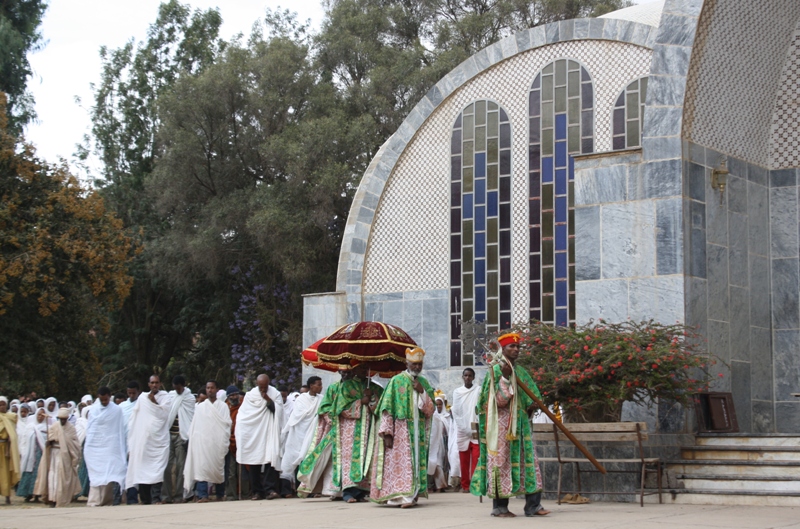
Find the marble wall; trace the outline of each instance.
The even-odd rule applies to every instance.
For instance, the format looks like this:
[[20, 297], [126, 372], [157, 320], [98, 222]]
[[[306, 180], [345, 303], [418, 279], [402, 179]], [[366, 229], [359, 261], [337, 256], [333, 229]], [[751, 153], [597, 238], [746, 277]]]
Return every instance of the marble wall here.
[[[756, 432], [800, 432], [800, 402], [789, 394], [800, 389], [800, 244], [797, 175], [795, 169], [771, 171], [692, 143], [686, 143], [687, 224], [692, 228], [687, 232], [687, 323], [698, 326], [701, 333], [708, 338], [708, 349], [729, 365], [719, 369], [725, 376], [716, 382], [715, 389], [732, 392], [740, 430]], [[724, 193], [711, 187], [712, 172], [724, 158], [730, 171]]]

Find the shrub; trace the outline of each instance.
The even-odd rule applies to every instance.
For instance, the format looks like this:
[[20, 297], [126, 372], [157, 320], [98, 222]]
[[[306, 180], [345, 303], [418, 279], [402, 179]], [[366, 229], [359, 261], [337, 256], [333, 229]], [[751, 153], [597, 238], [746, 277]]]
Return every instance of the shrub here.
[[689, 406], [692, 394], [708, 390], [713, 366], [718, 360], [701, 346], [703, 342], [693, 329], [678, 324], [664, 325], [651, 320], [642, 322], [609, 323], [601, 319], [598, 323], [572, 327], [556, 327], [537, 322], [516, 326], [513, 330], [522, 335], [519, 363], [527, 368], [541, 390], [544, 402], [549, 405], [560, 404], [566, 419], [572, 422], [619, 421], [624, 401], [644, 404], [661, 398]]

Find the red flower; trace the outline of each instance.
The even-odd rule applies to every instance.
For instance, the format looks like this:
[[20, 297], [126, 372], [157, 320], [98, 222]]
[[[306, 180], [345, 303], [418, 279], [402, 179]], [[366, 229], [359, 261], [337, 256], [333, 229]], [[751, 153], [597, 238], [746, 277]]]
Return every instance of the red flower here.
[[653, 365], [652, 363], [652, 368], [655, 369], [656, 369], [658, 368], [658, 364], [654, 363]]

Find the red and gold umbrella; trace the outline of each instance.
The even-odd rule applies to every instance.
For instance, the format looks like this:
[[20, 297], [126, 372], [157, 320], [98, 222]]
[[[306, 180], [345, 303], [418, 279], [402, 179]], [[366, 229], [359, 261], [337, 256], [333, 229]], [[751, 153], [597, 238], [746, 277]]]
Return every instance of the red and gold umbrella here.
[[337, 372], [341, 369], [340, 365], [323, 361], [318, 358], [317, 351], [317, 347], [323, 342], [325, 338], [319, 340], [301, 352], [301, 360], [304, 365], [331, 372]]
[[377, 373], [383, 376], [392, 376], [405, 370], [405, 350], [417, 346], [416, 342], [403, 330], [395, 325], [378, 322], [359, 322], [349, 324], [342, 327], [316, 345], [318, 359], [325, 362], [339, 364], [344, 369], [351, 369], [357, 365], [364, 365], [373, 373]]

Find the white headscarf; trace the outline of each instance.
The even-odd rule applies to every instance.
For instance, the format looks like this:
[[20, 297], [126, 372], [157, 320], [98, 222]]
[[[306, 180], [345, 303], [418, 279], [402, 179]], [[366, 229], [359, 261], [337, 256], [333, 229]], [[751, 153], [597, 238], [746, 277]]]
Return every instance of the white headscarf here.
[[[9, 406], [9, 411], [18, 412], [20, 406], [20, 402], [18, 399], [14, 399], [10, 401]], [[15, 410], [11, 409], [15, 406], [17, 406], [17, 410]]]
[[81, 403], [89, 405], [93, 403], [92, 402], [93, 400], [91, 395], [89, 394], [85, 394], [81, 399]]
[[[59, 405], [57, 399], [54, 397], [48, 397], [44, 403], [44, 408], [48, 416], [54, 419], [57, 418], [58, 413], [59, 409]], [[50, 403], [55, 403], [54, 411], [50, 411], [49, 408]]]

